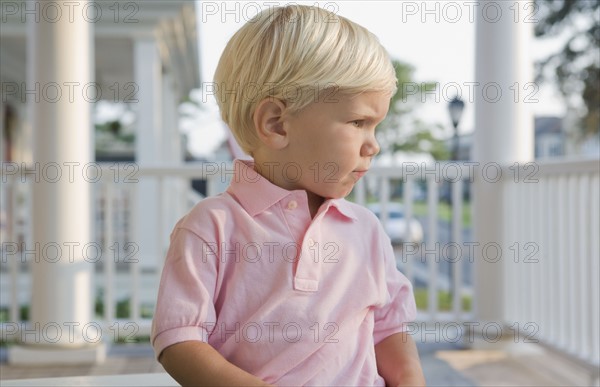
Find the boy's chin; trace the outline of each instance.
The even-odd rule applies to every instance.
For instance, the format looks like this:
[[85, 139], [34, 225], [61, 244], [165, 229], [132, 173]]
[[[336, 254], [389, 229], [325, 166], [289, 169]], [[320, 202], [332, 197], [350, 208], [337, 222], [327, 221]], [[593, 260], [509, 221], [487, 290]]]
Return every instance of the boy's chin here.
[[342, 199], [347, 197], [352, 191], [352, 189], [349, 190], [344, 192], [334, 193], [325, 198], [327, 199]]

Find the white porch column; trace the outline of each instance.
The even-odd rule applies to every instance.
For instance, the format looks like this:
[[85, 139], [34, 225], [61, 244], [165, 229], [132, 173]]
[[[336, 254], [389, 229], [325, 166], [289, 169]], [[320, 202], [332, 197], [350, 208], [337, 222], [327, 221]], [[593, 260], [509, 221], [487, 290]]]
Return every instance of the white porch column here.
[[[517, 162], [526, 162], [533, 159], [533, 118], [530, 111], [531, 103], [525, 99], [531, 90], [533, 63], [529, 53], [533, 24], [523, 21], [529, 15], [529, 1], [509, 2], [500, 1], [492, 2], [484, 1], [478, 5], [476, 25], [476, 80], [478, 84], [475, 105], [474, 161], [480, 162], [479, 171], [489, 164], [488, 181], [492, 181], [496, 170], [494, 163], [504, 166]], [[482, 172], [477, 174], [474, 184], [473, 219], [474, 240], [482, 247], [489, 243], [496, 243], [502, 247], [502, 258], [494, 264], [492, 257], [487, 260], [481, 255], [476, 257], [474, 282], [475, 286], [475, 314], [481, 326], [487, 322], [504, 323], [503, 302], [503, 266], [510, 255], [502, 238], [504, 215], [501, 182], [491, 183], [485, 180]], [[487, 255], [496, 255], [490, 249]], [[516, 13], [516, 6], [520, 12]]]
[[[134, 76], [138, 89], [136, 140], [135, 151], [136, 162], [140, 168], [159, 165], [164, 159], [162, 125], [162, 69], [157, 44], [152, 36], [137, 38], [134, 43]], [[159, 211], [158, 185], [155, 178], [147, 178], [141, 177], [136, 185], [135, 212], [135, 229], [134, 234], [135, 242], [139, 248], [138, 252], [139, 266], [144, 267], [154, 267], [160, 254], [158, 239], [159, 235], [158, 226], [160, 220]]]
[[[24, 345], [11, 348], [8, 361], [13, 364], [90, 363], [104, 360], [105, 348], [102, 342], [102, 333], [95, 328], [100, 326], [92, 322], [92, 290], [93, 264], [86, 261], [84, 247], [93, 242], [91, 230], [91, 186], [82, 173], [83, 167], [93, 160], [91, 106], [82, 91], [93, 79], [93, 26], [75, 13], [75, 18], [62, 17], [52, 21], [48, 18], [28, 19], [28, 47], [27, 90], [36, 90], [28, 95], [29, 117], [34, 135], [34, 168], [32, 196], [32, 245], [25, 246], [32, 271], [32, 298], [30, 310], [30, 326], [22, 329], [21, 336]], [[26, 4], [31, 9], [42, 7], [38, 1]], [[67, 4], [58, 1], [57, 6], [67, 10]]]
[[161, 63], [156, 42], [152, 36], [135, 39], [134, 46], [134, 73], [135, 81], [139, 89], [137, 96], [138, 101], [137, 105], [138, 109], [136, 140], [136, 161], [142, 163], [156, 163], [162, 161], [161, 130], [161, 122], [162, 114], [161, 110], [162, 74]]
[[5, 130], [4, 126], [5, 116], [5, 107], [4, 98], [0, 98], [0, 162], [5, 162], [5, 156], [8, 151], [8, 144], [5, 140]]
[[[179, 114], [178, 110], [179, 102], [179, 91], [173, 81], [173, 75], [169, 73], [164, 73], [162, 89], [163, 117], [162, 125], [163, 129], [163, 142], [164, 160], [165, 164], [170, 166], [179, 165], [183, 165], [184, 157], [179, 126]], [[187, 192], [189, 184], [187, 179], [175, 176], [169, 176], [164, 179], [162, 206], [162, 221], [158, 230], [160, 234], [159, 241], [161, 254], [158, 258], [158, 265], [160, 271], [169, 243], [169, 236], [172, 229], [178, 220], [183, 216], [187, 209]]]
[[[166, 165], [183, 165], [184, 157], [182, 146], [182, 137], [179, 128], [179, 115], [178, 111], [179, 101], [179, 93], [173, 81], [173, 75], [166, 72], [163, 76], [162, 94], [163, 112], [163, 121], [162, 126], [164, 161]], [[163, 201], [165, 208], [161, 233], [162, 233], [161, 241], [163, 250], [168, 246], [170, 232], [177, 221], [185, 213], [187, 201], [185, 196], [187, 185], [187, 180], [175, 176], [171, 176], [166, 179], [165, 194]]]
[[173, 83], [173, 75], [167, 73], [163, 74], [162, 91], [162, 103], [163, 115], [162, 134], [163, 138], [162, 143], [164, 155], [163, 159], [170, 164], [178, 164], [183, 162], [183, 158], [181, 138], [178, 125], [179, 117], [178, 109], [179, 103], [179, 94]]

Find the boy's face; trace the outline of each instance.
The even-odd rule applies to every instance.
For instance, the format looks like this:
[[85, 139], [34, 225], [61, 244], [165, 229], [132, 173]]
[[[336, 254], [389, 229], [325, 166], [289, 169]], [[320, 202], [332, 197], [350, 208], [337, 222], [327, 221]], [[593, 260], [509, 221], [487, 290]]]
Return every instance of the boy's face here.
[[289, 138], [286, 157], [290, 164], [296, 163], [301, 168], [301, 174], [296, 173], [296, 166], [290, 166], [284, 175], [288, 189], [305, 189], [309, 195], [326, 199], [344, 197], [350, 193], [354, 185], [369, 169], [372, 157], [378, 153], [380, 148], [375, 138], [375, 128], [385, 117], [389, 109], [390, 97], [388, 93], [370, 92], [354, 95], [337, 95], [321, 101], [312, 103], [301, 111], [286, 117], [284, 122]]

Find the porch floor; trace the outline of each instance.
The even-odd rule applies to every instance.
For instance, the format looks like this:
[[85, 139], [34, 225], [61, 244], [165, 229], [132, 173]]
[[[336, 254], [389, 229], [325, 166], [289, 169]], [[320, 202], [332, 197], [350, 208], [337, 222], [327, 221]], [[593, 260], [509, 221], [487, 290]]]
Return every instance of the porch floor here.
[[[545, 386], [588, 385], [589, 381], [584, 378], [579, 381], [575, 380], [577, 373], [567, 369], [560, 359], [556, 359], [553, 355], [543, 352], [514, 354], [501, 350], [486, 350], [462, 349], [456, 345], [419, 343], [419, 350], [428, 386]], [[165, 372], [163, 368], [153, 357], [153, 351], [149, 344], [136, 344], [134, 345], [117, 345], [110, 348], [106, 360], [103, 364], [88, 366], [49, 366], [45, 367], [15, 366], [6, 364], [6, 351], [3, 347], [0, 352], [0, 380], [47, 378], [75, 376], [89, 376], [155, 373]]]

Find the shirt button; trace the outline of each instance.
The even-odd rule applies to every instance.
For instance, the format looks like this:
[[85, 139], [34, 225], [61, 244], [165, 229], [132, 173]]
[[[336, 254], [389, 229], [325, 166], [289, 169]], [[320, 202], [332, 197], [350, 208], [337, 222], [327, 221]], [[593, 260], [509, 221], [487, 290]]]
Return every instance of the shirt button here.
[[287, 205], [287, 209], [292, 210], [297, 208], [298, 204], [295, 200], [290, 201]]

